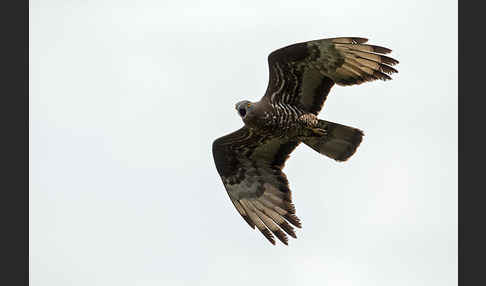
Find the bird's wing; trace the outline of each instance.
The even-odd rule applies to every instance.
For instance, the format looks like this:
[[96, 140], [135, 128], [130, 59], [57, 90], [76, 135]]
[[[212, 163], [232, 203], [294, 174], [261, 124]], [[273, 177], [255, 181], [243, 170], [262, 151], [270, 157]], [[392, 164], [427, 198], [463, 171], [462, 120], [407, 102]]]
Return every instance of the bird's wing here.
[[334, 84], [343, 85], [354, 85], [369, 81], [391, 79], [389, 74], [398, 72], [390, 66], [399, 62], [392, 58], [382, 55], [391, 52], [390, 49], [378, 46], [364, 44], [368, 40], [363, 38], [342, 37], [317, 40], [294, 44], [274, 51], [269, 55], [268, 60], [270, 73], [268, 86], [264, 98], [275, 104], [281, 103], [290, 104], [317, 115], [321, 109], [329, 91]]
[[213, 155], [217, 170], [221, 177], [226, 190], [232, 202], [240, 214], [252, 228], [257, 227], [260, 231], [271, 243], [275, 244], [274, 235], [287, 246], [288, 240], [287, 234], [296, 238], [295, 232], [291, 224], [299, 228], [301, 227], [299, 219], [295, 214], [295, 208], [292, 202], [291, 193], [286, 176], [282, 171], [285, 162], [289, 155], [297, 146], [299, 142], [282, 139], [271, 139], [262, 135], [255, 134], [245, 126], [240, 129], [217, 139], [213, 143]]

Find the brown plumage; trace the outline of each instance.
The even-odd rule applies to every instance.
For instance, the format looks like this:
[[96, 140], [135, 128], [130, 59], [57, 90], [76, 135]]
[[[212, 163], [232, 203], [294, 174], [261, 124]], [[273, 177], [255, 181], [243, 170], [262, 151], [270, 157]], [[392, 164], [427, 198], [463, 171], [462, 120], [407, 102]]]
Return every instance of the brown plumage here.
[[291, 45], [272, 52], [268, 58], [270, 73], [268, 86], [265, 94], [259, 102], [240, 101], [235, 106], [245, 125], [236, 131], [213, 141], [213, 154], [217, 170], [228, 194], [238, 212], [252, 228], [256, 228], [274, 245], [275, 237], [287, 245], [289, 236], [297, 238], [293, 227], [301, 228], [301, 224], [292, 201], [291, 193], [286, 176], [282, 171], [285, 163], [291, 152], [302, 142], [318, 152], [337, 161], [345, 161], [353, 155], [362, 141], [363, 132], [359, 129], [319, 119], [317, 117], [331, 88], [336, 84], [344, 86], [360, 84], [368, 81], [392, 79], [389, 75], [398, 72], [390, 66], [397, 64], [397, 60], [383, 55], [391, 52], [389, 48], [365, 44], [368, 40], [363, 38], [341, 37], [304, 42]]

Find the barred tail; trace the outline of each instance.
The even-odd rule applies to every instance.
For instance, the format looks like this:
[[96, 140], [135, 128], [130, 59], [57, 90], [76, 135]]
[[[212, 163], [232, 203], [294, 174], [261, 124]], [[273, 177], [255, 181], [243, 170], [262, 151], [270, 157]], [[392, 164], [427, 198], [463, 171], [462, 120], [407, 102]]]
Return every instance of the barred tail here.
[[353, 155], [360, 144], [364, 135], [362, 131], [358, 129], [335, 123], [323, 120], [319, 120], [319, 128], [325, 130], [326, 134], [321, 136], [309, 137], [303, 140], [304, 143], [316, 151], [338, 161], [345, 161]]

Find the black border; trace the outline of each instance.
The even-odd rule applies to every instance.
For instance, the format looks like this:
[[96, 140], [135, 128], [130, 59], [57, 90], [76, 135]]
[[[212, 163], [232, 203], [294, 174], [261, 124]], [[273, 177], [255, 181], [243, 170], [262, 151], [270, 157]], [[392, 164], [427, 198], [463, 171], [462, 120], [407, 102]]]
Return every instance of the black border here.
[[458, 264], [459, 285], [485, 285], [485, 247], [486, 237], [485, 233], [486, 219], [484, 212], [486, 201], [483, 197], [486, 189], [486, 185], [482, 179], [486, 177], [484, 163], [484, 123], [486, 122], [484, 109], [486, 96], [483, 86], [485, 81], [484, 60], [483, 54], [484, 46], [484, 9], [479, 1], [474, 7], [472, 2], [458, 1], [458, 88], [458, 198], [459, 202], [458, 209]]
[[0, 285], [29, 285], [29, 261], [28, 250], [29, 246], [28, 233], [29, 229], [28, 220], [29, 215], [28, 208], [29, 179], [28, 175], [29, 131], [29, 72], [28, 68], [29, 58], [29, 0], [23, 0], [19, 1], [6, 1], [2, 2], [0, 22], [2, 23], [1, 45], [2, 53], [2, 63], [0, 69], [2, 73], [1, 81], [2, 85], [1, 107], [2, 129], [1, 137], [2, 147], [2, 164], [4, 168], [2, 175], [0, 213], [1, 217], [2, 256], [4, 264], [0, 276]]
[[463, 107], [463, 101], [460, 90], [462, 88], [460, 72], [462, 68], [460, 58], [462, 58], [463, 47], [461, 43], [461, 33], [460, 29], [464, 27], [460, 25], [459, 21], [463, 18], [460, 12], [464, 10], [460, 7], [460, 2], [458, 2], [458, 33], [457, 37], [458, 43], [458, 135], [457, 133], [458, 139], [458, 285], [466, 285], [464, 277], [464, 267], [463, 260], [464, 256], [463, 241], [463, 230], [464, 224], [462, 220], [464, 216], [460, 215], [463, 210], [463, 203], [464, 203], [462, 195], [460, 191], [460, 185], [462, 182], [461, 174], [462, 176], [461, 167], [462, 163], [463, 147], [464, 147], [462, 139], [464, 138], [463, 135], [464, 130], [463, 125], [464, 122], [462, 118], [464, 114], [462, 109]]
[[460, 71], [463, 67], [460, 59], [463, 58], [462, 54], [464, 50], [461, 41], [463, 39], [461, 29], [465, 27], [459, 23], [464, 17], [460, 13], [464, 10], [458, 1], [458, 32], [457, 38], [458, 42], [458, 135], [457, 133], [458, 139], [458, 285], [466, 285], [464, 274], [464, 266], [463, 262], [464, 256], [463, 237], [464, 231], [463, 229], [464, 225], [462, 213], [464, 208], [464, 202], [460, 186], [462, 182], [462, 176], [461, 165], [463, 165], [463, 157], [464, 146], [463, 142], [464, 122], [463, 118], [464, 114], [463, 109], [463, 101], [460, 90], [463, 86], [461, 81], [462, 79]]

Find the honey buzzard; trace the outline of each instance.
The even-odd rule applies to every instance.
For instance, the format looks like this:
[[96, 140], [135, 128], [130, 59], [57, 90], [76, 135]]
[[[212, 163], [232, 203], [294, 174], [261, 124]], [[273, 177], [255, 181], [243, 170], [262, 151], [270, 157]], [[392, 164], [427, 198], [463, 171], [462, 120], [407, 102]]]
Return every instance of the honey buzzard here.
[[268, 60], [270, 73], [268, 86], [265, 94], [259, 102], [241, 101], [234, 106], [244, 122], [243, 128], [215, 140], [212, 147], [215, 164], [227, 192], [237, 211], [252, 228], [256, 227], [271, 243], [275, 244], [274, 234], [283, 244], [288, 244], [288, 235], [297, 238], [292, 226], [301, 228], [301, 223], [296, 214], [286, 176], [282, 171], [289, 154], [302, 142], [316, 151], [337, 161], [345, 161], [353, 155], [362, 140], [363, 132], [355, 128], [319, 119], [317, 117], [331, 88], [335, 84], [344, 86], [360, 84], [369, 81], [391, 79], [389, 75], [397, 72], [392, 66], [399, 62], [394, 59], [383, 55], [392, 51], [388, 48], [365, 44], [368, 39], [352, 37], [341, 37], [317, 40], [294, 44], [274, 51], [269, 55]]

